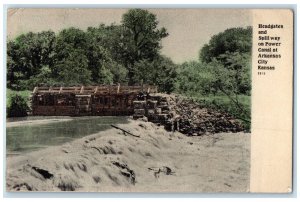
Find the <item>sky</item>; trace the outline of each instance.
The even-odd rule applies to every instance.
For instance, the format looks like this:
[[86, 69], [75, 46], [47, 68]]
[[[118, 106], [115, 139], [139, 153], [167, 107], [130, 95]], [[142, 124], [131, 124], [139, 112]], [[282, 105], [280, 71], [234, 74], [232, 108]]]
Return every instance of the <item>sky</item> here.
[[[251, 11], [244, 9], [146, 9], [156, 15], [159, 22], [159, 27], [165, 27], [170, 35], [162, 40], [162, 48], [161, 53], [166, 56], [171, 58], [176, 63], [180, 63], [193, 60], [198, 60], [200, 50], [204, 44], [208, 43], [212, 36], [229, 28], [236, 27], [245, 27], [251, 25]], [[28, 8], [19, 9], [9, 9], [7, 17], [7, 38], [12, 39], [21, 34], [31, 31], [36, 32], [50, 30], [57, 32], [65, 28], [73, 26], [84, 30], [90, 26], [97, 26], [102, 23], [109, 25], [112, 23], [120, 24], [123, 15], [128, 9], [67, 9], [41, 9], [36, 8], [32, 9]]]

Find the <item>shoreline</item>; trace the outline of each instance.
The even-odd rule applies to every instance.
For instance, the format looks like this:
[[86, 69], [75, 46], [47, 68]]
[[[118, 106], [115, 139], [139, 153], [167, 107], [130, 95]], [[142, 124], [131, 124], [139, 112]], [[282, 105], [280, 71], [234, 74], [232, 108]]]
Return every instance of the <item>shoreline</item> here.
[[68, 118], [62, 119], [55, 118], [53, 119], [48, 119], [32, 120], [25, 120], [9, 122], [6, 121], [6, 128], [14, 127], [27, 126], [41, 125], [45, 124], [61, 122], [70, 121], [74, 120], [72, 118]]

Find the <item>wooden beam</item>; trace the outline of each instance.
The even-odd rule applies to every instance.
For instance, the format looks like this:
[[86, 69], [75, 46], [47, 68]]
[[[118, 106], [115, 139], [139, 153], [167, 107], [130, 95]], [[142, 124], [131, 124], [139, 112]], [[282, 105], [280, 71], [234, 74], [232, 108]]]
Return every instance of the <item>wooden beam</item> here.
[[94, 94], [97, 93], [98, 89], [98, 87], [97, 85], [94, 91]]
[[125, 134], [127, 133], [128, 134], [135, 137], [141, 137], [139, 135], [135, 135], [128, 131], [116, 126], [112, 124], [111, 125], [112, 127], [120, 130]]
[[38, 87], [35, 87], [33, 91], [33, 93], [36, 93], [38, 89]]
[[118, 82], [117, 93], [118, 94], [119, 94], [120, 88], [120, 84]]

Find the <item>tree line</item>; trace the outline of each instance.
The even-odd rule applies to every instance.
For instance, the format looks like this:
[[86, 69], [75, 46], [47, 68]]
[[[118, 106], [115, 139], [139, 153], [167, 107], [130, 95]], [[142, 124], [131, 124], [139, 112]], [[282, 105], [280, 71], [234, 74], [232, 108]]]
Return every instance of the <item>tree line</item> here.
[[112, 24], [107, 26], [102, 24], [97, 27], [88, 27], [86, 31], [73, 27], [62, 30], [57, 34], [52, 31], [44, 31], [37, 33], [29, 32], [9, 41], [7, 45], [7, 87], [16, 90], [31, 89], [35, 86], [42, 85], [68, 85], [110, 84], [117, 83], [132, 85], [145, 83], [157, 85], [161, 91], [170, 92], [174, 90], [174, 81], [176, 77], [176, 65], [168, 58], [160, 54], [161, 47], [161, 40], [169, 35], [165, 28], [158, 28], [158, 21], [155, 15], [145, 10], [139, 9], [132, 9], [123, 15], [122, 20], [120, 25]]
[[131, 9], [122, 16], [121, 24], [115, 24], [107, 25], [101, 24], [97, 27], [89, 27], [85, 30], [72, 27], [64, 29], [57, 33], [50, 31], [44, 31], [36, 33], [30, 32], [19, 36], [7, 43], [7, 87], [13, 90], [31, 90], [35, 86], [45, 85], [50, 86], [62, 86], [104, 84], [114, 84], [119, 83], [127, 85], [142, 84], [144, 83], [158, 85], [159, 91], [168, 93], [175, 92], [191, 97], [205, 97], [224, 96], [230, 100], [230, 104], [235, 114], [240, 114], [245, 120], [250, 118], [250, 106], [245, 106], [240, 97], [251, 96], [251, 60], [252, 38], [252, 28], [230, 28], [213, 36], [199, 51], [199, 59], [195, 61], [185, 62], [181, 64], [175, 64], [171, 59], [164, 56], [160, 53], [162, 46], [160, 42], [169, 35], [165, 27], [158, 28], [159, 22], [155, 15], [146, 10], [140, 9]]

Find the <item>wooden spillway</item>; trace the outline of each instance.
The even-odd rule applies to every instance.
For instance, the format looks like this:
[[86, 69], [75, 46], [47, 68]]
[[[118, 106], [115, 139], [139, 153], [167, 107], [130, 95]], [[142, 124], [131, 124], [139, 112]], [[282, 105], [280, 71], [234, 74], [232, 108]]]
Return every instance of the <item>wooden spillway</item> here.
[[157, 87], [149, 85], [135, 86], [109, 85], [101, 85], [99, 86], [86, 86], [64, 87], [35, 87], [32, 93], [31, 101], [32, 115], [53, 116], [72, 116], [95, 115], [132, 115], [134, 112], [134, 108], [133, 101], [143, 99], [143, 97], [150, 93], [157, 93]]

